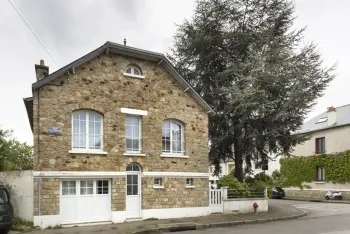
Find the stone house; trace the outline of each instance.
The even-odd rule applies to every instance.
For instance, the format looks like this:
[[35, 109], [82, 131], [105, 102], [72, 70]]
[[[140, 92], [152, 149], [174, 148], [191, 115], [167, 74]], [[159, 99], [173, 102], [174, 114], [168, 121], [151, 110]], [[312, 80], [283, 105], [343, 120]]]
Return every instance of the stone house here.
[[209, 214], [208, 131], [208, 115], [214, 113], [210, 106], [205, 102], [175, 69], [164, 55], [119, 44], [108, 42], [102, 46], [51, 74], [42, 60], [35, 68], [37, 81], [32, 85], [33, 96], [24, 99], [34, 140], [35, 162], [33, 175], [34, 183], [33, 219], [35, 225], [43, 227], [58, 225], [73, 225], [85, 223], [118, 222], [151, 218], [173, 218], [205, 215]]
[[[292, 154], [296, 156], [309, 156], [317, 154], [332, 154], [345, 151], [350, 149], [350, 104], [338, 107], [328, 107], [327, 111], [324, 112], [305, 122], [298, 133], [308, 134], [310, 139], [296, 146]], [[314, 197], [320, 199], [324, 199], [324, 196], [328, 190], [339, 190], [348, 196], [350, 196], [350, 187], [349, 183], [342, 184], [329, 182], [325, 182], [325, 171], [323, 165], [319, 165], [314, 168], [315, 177], [315, 181], [306, 184], [311, 186], [311, 189], [306, 189], [302, 190], [295, 188], [286, 188], [286, 195], [289, 196]]]

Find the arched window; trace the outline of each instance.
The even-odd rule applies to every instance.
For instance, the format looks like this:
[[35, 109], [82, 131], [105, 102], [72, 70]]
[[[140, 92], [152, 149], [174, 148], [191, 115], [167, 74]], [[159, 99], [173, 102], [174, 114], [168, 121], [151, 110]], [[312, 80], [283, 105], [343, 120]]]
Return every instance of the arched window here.
[[185, 151], [184, 146], [185, 141], [184, 140], [184, 128], [183, 124], [175, 120], [164, 120], [162, 124], [162, 152], [166, 154], [184, 154]]
[[98, 113], [94, 111], [85, 110], [74, 111], [72, 117], [72, 141], [73, 149], [103, 150], [103, 117]]
[[134, 163], [130, 163], [126, 168], [126, 171], [141, 171], [140, 166], [138, 164]]
[[142, 76], [142, 72], [141, 69], [134, 65], [130, 65], [126, 68], [125, 73], [126, 74], [134, 76]]

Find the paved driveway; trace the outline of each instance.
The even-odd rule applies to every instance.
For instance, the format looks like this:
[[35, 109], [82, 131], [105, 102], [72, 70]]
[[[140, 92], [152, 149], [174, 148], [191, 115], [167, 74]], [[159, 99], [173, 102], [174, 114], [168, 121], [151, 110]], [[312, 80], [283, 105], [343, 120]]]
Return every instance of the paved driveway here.
[[228, 228], [206, 229], [207, 230], [186, 232], [188, 234], [212, 234], [210, 233], [231, 234], [274, 234], [278, 233], [285, 234], [334, 234], [350, 234], [350, 204], [319, 203], [310, 202], [279, 200], [274, 200], [270, 202], [272, 203], [280, 205], [291, 205], [296, 208], [308, 210], [310, 214], [303, 218], [290, 221], [283, 221], [270, 223], [250, 225], [245, 225]]

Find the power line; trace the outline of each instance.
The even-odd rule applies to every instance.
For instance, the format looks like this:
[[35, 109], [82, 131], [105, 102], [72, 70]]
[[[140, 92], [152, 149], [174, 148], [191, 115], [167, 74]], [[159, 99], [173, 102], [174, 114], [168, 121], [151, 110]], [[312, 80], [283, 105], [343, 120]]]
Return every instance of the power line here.
[[11, 1], [12, 0], [8, 0], [9, 2], [20, 17], [27, 27], [35, 37], [40, 44], [47, 53], [56, 64], [57, 66], [58, 64], [58, 63], [51, 54], [45, 46], [37, 35], [27, 22], [24, 17], [23, 17], [19, 11]]

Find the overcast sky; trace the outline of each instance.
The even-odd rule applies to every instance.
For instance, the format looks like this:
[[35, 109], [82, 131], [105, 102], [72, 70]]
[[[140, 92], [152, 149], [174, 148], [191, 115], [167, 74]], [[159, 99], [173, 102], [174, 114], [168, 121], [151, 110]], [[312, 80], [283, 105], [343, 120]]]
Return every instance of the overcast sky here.
[[[50, 57], [30, 31], [7, 0], [0, 0], [0, 111], [0, 128], [14, 129], [14, 136], [23, 142], [32, 143], [32, 134], [22, 98], [31, 96], [31, 84], [35, 82], [34, 64], [43, 58], [50, 69], [50, 73], [80, 57], [108, 41], [123, 43], [123, 38], [127, 38], [127, 45], [163, 53], [167, 53], [172, 44], [172, 37], [176, 29], [175, 24], [180, 24], [186, 18], [190, 19], [196, 4], [190, 0], [74, 0], [11, 0], [21, 12], [29, 24], [39, 36], [54, 59]], [[328, 106], [340, 106], [350, 103], [350, 83], [347, 69], [350, 65], [349, 27], [350, 17], [348, 13], [350, 6], [350, 0], [296, 0], [296, 18], [295, 27], [300, 28], [307, 26], [305, 37], [306, 41], [312, 41], [317, 44], [327, 66], [337, 63], [337, 76], [318, 103], [316, 107], [311, 111], [309, 117], [325, 111]]]

